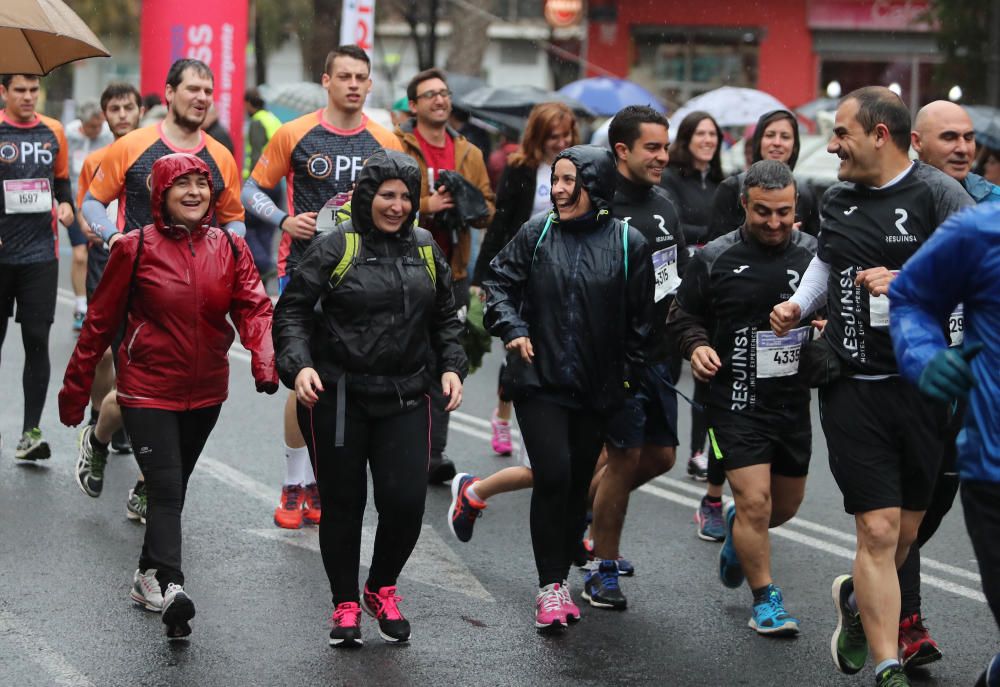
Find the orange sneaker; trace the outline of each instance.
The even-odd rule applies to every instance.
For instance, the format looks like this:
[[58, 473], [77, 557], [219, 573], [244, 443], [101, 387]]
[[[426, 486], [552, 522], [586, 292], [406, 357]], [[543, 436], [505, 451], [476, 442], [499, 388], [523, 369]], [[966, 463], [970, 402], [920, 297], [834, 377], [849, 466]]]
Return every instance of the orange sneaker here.
[[304, 494], [304, 518], [307, 523], [319, 525], [321, 518], [321, 502], [319, 489], [317, 483], [304, 486], [303, 496]]
[[282, 487], [280, 502], [274, 513], [274, 523], [279, 527], [287, 529], [298, 529], [302, 527], [303, 521], [303, 500], [304, 488], [299, 485], [286, 485]]

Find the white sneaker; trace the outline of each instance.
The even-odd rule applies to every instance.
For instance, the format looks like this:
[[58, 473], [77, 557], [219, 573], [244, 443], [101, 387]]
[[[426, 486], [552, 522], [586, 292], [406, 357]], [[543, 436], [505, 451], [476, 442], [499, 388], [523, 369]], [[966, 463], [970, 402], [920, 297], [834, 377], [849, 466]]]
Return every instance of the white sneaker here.
[[163, 609], [164, 600], [159, 583], [156, 578], [157, 569], [149, 569], [144, 573], [137, 569], [134, 574], [130, 597], [133, 601], [150, 611], [159, 612]]
[[166, 634], [169, 639], [178, 639], [186, 637], [192, 633], [189, 622], [195, 615], [195, 609], [194, 604], [181, 585], [169, 583], [163, 596], [162, 617], [163, 622], [166, 626]]

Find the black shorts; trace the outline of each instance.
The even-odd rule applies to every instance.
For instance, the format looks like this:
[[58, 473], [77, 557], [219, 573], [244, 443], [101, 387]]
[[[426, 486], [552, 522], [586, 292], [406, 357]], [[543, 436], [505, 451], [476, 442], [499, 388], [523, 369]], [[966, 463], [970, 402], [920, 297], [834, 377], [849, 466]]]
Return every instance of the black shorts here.
[[92, 297], [102, 276], [108, 261], [109, 255], [109, 251], [102, 245], [91, 244], [88, 249], [86, 284], [86, 291], [89, 300]]
[[794, 415], [780, 421], [751, 417], [709, 407], [707, 411], [709, 424], [710, 451], [709, 460], [720, 460], [726, 471], [762, 464], [770, 464], [772, 473], [787, 477], [807, 477], [811, 455], [812, 436], [810, 415], [808, 411]]
[[676, 447], [679, 443], [677, 435], [677, 422], [678, 410], [676, 393], [670, 385], [672, 380], [668, 364], [654, 364], [646, 369], [635, 394], [629, 397], [625, 405], [609, 421], [606, 440], [611, 445], [621, 449], [637, 448], [647, 445], [666, 447]]
[[925, 511], [931, 502], [940, 462], [944, 451], [943, 442], [947, 420], [947, 407], [926, 399], [913, 387], [899, 376], [873, 382], [846, 377], [821, 388], [819, 396], [821, 420], [827, 442], [831, 471], [843, 494], [845, 510], [851, 514], [884, 508], [901, 508], [914, 511]]
[[8, 318], [15, 314], [16, 302], [16, 322], [41, 322], [50, 324], [54, 321], [58, 284], [58, 259], [43, 262], [19, 265], [0, 265], [0, 317]]

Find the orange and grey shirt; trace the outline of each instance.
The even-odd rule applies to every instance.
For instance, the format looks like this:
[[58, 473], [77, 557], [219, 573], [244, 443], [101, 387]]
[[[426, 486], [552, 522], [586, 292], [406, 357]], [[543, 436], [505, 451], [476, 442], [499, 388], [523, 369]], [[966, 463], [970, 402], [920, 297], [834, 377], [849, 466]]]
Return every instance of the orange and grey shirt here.
[[[338, 194], [351, 191], [357, 175], [367, 159], [376, 151], [386, 148], [401, 151], [399, 140], [388, 130], [363, 115], [361, 126], [351, 130], [339, 129], [325, 122], [321, 109], [284, 124], [278, 129], [261, 155], [244, 190], [244, 201], [250, 213], [278, 226], [286, 217], [259, 188], [274, 189], [284, 177], [287, 181], [289, 215], [320, 211], [326, 202]], [[309, 245], [310, 240], [293, 240], [286, 232], [282, 236], [278, 257], [278, 277], [287, 276]]]
[[[117, 199], [118, 203], [116, 230], [124, 233], [153, 223], [150, 205], [150, 178], [154, 162], [165, 155], [179, 152], [192, 154], [204, 160], [211, 171], [215, 197], [213, 225], [223, 226], [231, 222], [243, 222], [244, 212], [240, 197], [240, 174], [232, 155], [225, 147], [207, 134], [200, 132], [201, 143], [193, 149], [180, 149], [167, 142], [160, 123], [138, 129], [124, 136], [108, 147], [89, 187], [88, 194], [106, 207]], [[107, 241], [110, 237], [99, 214], [92, 221], [89, 209], [84, 206], [85, 217], [94, 229]]]
[[69, 179], [68, 146], [62, 125], [56, 120], [37, 114], [33, 121], [24, 124], [13, 121], [0, 111], [0, 264], [33, 264], [57, 259], [58, 222], [55, 205], [60, 202], [72, 203]]

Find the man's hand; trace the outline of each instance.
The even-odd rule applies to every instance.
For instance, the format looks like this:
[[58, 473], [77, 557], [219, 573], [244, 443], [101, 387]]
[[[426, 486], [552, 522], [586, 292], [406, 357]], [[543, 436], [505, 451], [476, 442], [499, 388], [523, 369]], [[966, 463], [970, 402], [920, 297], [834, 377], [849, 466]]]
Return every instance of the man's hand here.
[[460, 377], [454, 372], [449, 371], [442, 374], [441, 380], [443, 395], [450, 399], [444, 410], [450, 412], [457, 409], [461, 405], [463, 394], [463, 386]]
[[774, 333], [780, 337], [787, 335], [791, 329], [798, 325], [801, 320], [801, 307], [797, 304], [790, 301], [785, 301], [774, 306], [770, 315], [770, 325]]
[[287, 233], [294, 239], [301, 240], [307, 240], [314, 236], [316, 232], [316, 224], [317, 212], [304, 212], [294, 216], [290, 215], [282, 220], [280, 228]]
[[864, 286], [872, 296], [882, 296], [888, 294], [889, 286], [895, 276], [891, 271], [884, 267], [875, 267], [858, 272], [855, 281], [855, 286]]
[[692, 372], [696, 379], [703, 382], [710, 381], [716, 374], [721, 367], [721, 362], [715, 350], [709, 346], [705, 345], [697, 347], [692, 353], [691, 360]]
[[451, 195], [444, 186], [440, 186], [437, 191], [428, 197], [428, 212], [434, 214], [454, 207], [454, 201]]
[[117, 241], [122, 238], [123, 234], [121, 232], [117, 232], [111, 236], [107, 243], [109, 251]]
[[74, 216], [73, 206], [66, 202], [60, 202], [57, 211], [58, 219], [64, 226], [68, 227], [73, 224]]
[[531, 364], [534, 356], [533, 347], [529, 337], [517, 337], [505, 345], [507, 351], [517, 351], [523, 360]]
[[308, 408], [312, 409], [318, 400], [318, 396], [317, 392], [323, 392], [324, 388], [318, 374], [314, 368], [308, 367], [304, 367], [297, 375], [295, 381], [294, 388], [297, 401]]
[[82, 212], [78, 213], [77, 220], [82, 232], [89, 242], [94, 245], [103, 245], [104, 243], [103, 239], [97, 234], [93, 230], [83, 216]]
[[485, 303], [486, 299], [486, 294], [485, 290], [478, 286], [472, 285], [474, 286], [470, 286], [470, 295], [475, 298], [476, 298], [481, 302]]
[[976, 343], [962, 350], [951, 348], [942, 349], [930, 360], [918, 379], [918, 389], [927, 396], [935, 400], [948, 403], [956, 399], [964, 399], [976, 381], [968, 362], [983, 349], [983, 343]]

